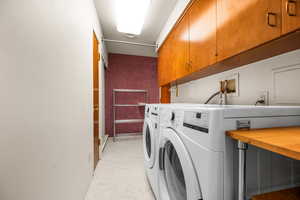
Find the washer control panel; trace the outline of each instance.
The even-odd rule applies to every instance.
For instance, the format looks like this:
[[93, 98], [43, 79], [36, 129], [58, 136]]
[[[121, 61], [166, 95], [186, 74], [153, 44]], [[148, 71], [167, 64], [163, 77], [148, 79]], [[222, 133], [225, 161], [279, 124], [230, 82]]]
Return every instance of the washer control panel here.
[[183, 126], [191, 129], [205, 133], [209, 134], [209, 114], [206, 112], [187, 111], [186, 111], [185, 110], [184, 115]]

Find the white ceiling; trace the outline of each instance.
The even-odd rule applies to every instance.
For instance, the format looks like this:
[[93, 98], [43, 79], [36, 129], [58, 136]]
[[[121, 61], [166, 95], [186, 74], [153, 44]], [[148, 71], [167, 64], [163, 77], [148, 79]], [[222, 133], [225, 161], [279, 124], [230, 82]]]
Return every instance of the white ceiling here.
[[[119, 40], [133, 42], [142, 43], [146, 43], [155, 44], [156, 41], [162, 29], [174, 7], [177, 1], [178, 0], [152, 0], [145, 22], [141, 35], [137, 36], [133, 39], [127, 38], [124, 33], [119, 33], [116, 28], [116, 24], [115, 20], [113, 3], [114, 5], [114, 0], [95, 0], [96, 8], [100, 19], [104, 37], [106, 39]], [[151, 47], [132, 45], [118, 43], [106, 42], [106, 46], [109, 53], [116, 53], [132, 55], [148, 56], [155, 57], [156, 55], [155, 48]]]

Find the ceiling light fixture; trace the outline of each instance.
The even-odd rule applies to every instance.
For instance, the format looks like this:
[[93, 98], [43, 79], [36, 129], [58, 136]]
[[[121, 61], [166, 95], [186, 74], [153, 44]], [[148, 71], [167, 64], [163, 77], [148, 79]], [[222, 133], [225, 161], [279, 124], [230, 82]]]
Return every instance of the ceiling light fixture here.
[[116, 15], [117, 29], [119, 32], [132, 34], [136, 35], [140, 35], [143, 27], [147, 11], [149, 7], [150, 3], [151, 0], [115, 0], [115, 9]]
[[128, 33], [125, 33], [125, 37], [132, 39], [136, 37], [136, 35]]

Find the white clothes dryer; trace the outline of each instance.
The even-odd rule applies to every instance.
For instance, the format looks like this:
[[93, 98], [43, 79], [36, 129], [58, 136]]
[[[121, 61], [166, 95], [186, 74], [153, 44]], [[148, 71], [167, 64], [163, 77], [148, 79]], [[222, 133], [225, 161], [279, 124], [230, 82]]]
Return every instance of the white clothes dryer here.
[[252, 128], [264, 128], [300, 125], [300, 107], [278, 107], [274, 106], [266, 107], [242, 106], [227, 106], [210, 105], [206, 106], [187, 106], [183, 108], [164, 108], [161, 117], [161, 133], [158, 146], [159, 152], [158, 190], [158, 200], [230, 200], [237, 199], [234, 180], [234, 153], [235, 145], [234, 141], [227, 137], [225, 133], [228, 130], [236, 130], [240, 126]]

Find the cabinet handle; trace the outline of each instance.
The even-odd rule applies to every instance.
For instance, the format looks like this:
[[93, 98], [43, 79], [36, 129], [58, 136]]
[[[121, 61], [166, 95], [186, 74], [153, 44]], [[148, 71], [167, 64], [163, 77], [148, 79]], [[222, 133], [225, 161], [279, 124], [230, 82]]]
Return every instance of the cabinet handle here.
[[[276, 27], [277, 25], [277, 14], [272, 12], [268, 12], [267, 15], [267, 24], [271, 27]], [[271, 17], [275, 18], [274, 19], [274, 21], [272, 24]]]
[[188, 72], [191, 71], [192, 67], [192, 63], [191, 62], [187, 62], [185, 65], [185, 68]]
[[189, 63], [185, 63], [185, 70], [188, 71], [189, 71]]
[[[296, 16], [297, 14], [297, 10], [296, 12], [297, 6], [297, 1], [295, 0], [288, 0], [286, 6], [286, 11], [289, 16]], [[290, 8], [294, 7], [294, 10]]]
[[192, 71], [192, 61], [190, 61], [189, 64], [189, 70]]

